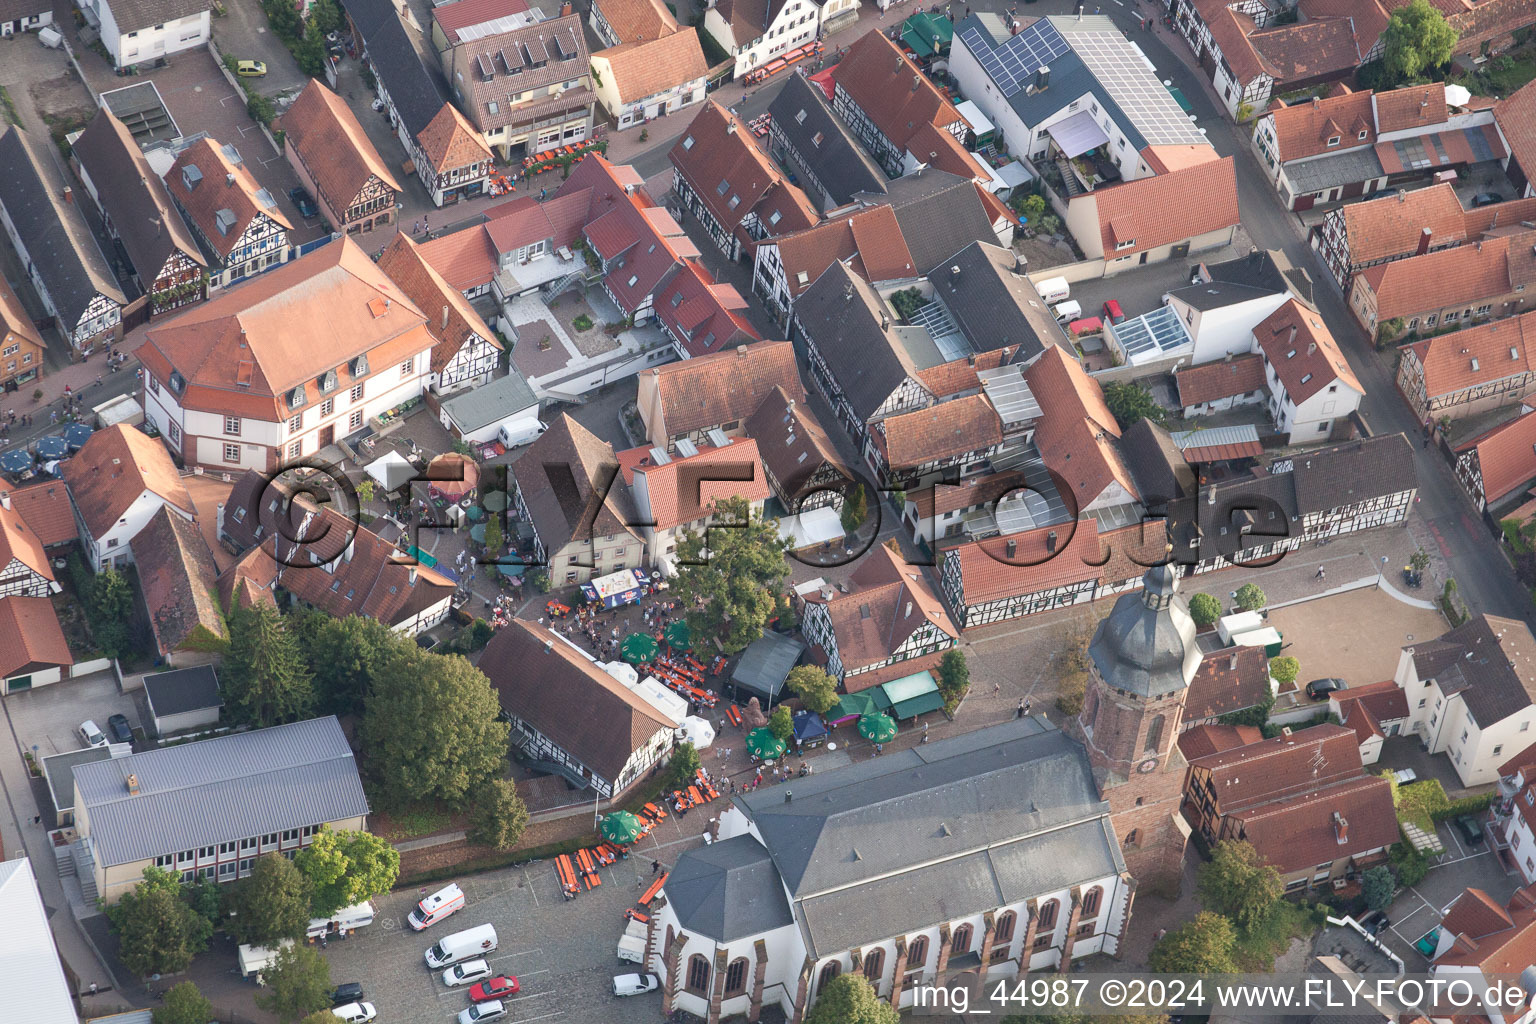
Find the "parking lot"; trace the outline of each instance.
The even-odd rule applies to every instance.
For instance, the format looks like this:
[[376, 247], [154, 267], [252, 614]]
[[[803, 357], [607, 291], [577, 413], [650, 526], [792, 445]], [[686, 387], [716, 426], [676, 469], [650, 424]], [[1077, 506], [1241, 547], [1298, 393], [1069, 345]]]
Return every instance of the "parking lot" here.
[[212, 29], [214, 41], [222, 52], [237, 59], [251, 59], [263, 61], [268, 69], [265, 77], [252, 80], [253, 86], [265, 95], [272, 97], [287, 92], [296, 92], [308, 82], [287, 48], [270, 28], [268, 21], [257, 0], [225, 0], [226, 16], [214, 19]]
[[[660, 994], [617, 999], [610, 994], [611, 977], [638, 970], [638, 966], [617, 961], [614, 950], [625, 925], [623, 912], [634, 904], [641, 882], [650, 882], [651, 853], [640, 849], [632, 858], [601, 869], [602, 885], [569, 901], [562, 899], [552, 862], [546, 861], [475, 875], [458, 881], [467, 896], [466, 908], [424, 932], [413, 932], [404, 923], [408, 911], [430, 889], [403, 891], [374, 900], [378, 915], [374, 925], [327, 949], [333, 982], [361, 982], [367, 999], [377, 1006], [381, 1019], [419, 1022], [448, 1021], [469, 1004], [468, 987], [449, 988], [423, 964], [423, 951], [444, 935], [489, 922], [496, 926], [500, 948], [486, 958], [495, 973], [516, 975], [521, 992], [509, 1001], [509, 1019], [519, 1021], [649, 1023], [659, 1018]], [[698, 838], [675, 841], [657, 855], [667, 864]]]
[[104, 729], [109, 716], [115, 713], [124, 713], [133, 727], [139, 728], [140, 718], [134, 695], [120, 693], [114, 676], [110, 671], [6, 696], [4, 700], [22, 750], [33, 751], [40, 757], [83, 748], [85, 744], [76, 730], [87, 717]]
[[1506, 874], [1497, 857], [1485, 842], [1473, 847], [1468, 847], [1449, 821], [1439, 825], [1438, 834], [1446, 852], [1434, 859], [1434, 867], [1418, 885], [1401, 891], [1388, 913], [1393, 924], [1381, 937], [1386, 944], [1403, 959], [1410, 973], [1423, 970], [1427, 959], [1415, 949], [1413, 943], [1439, 924], [1445, 909], [1468, 887], [1481, 888], [1501, 907], [1521, 883], [1518, 874]]

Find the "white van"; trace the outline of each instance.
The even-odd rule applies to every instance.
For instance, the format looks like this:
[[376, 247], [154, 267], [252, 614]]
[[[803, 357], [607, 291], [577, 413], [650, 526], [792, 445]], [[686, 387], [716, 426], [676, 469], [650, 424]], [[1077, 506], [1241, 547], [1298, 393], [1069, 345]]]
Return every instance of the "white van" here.
[[620, 937], [617, 947], [617, 959], [622, 962], [627, 962], [637, 964], [643, 964], [645, 959], [645, 938], [627, 934]]
[[372, 924], [375, 918], [375, 911], [371, 902], [365, 900], [361, 903], [343, 908], [326, 918], [317, 918], [310, 921], [306, 934], [310, 939], [343, 937], [359, 928]]
[[423, 930], [461, 909], [465, 906], [465, 895], [457, 883], [451, 883], [421, 900], [408, 916], [407, 923], [414, 930]]
[[1070, 297], [1070, 285], [1064, 277], [1054, 277], [1040, 281], [1035, 287], [1041, 298], [1048, 304], [1053, 304], [1065, 300]]
[[498, 938], [494, 926], [489, 923], [446, 936], [424, 953], [426, 965], [433, 969], [442, 968], [476, 956], [481, 956], [498, 949]]
[[1058, 323], [1066, 324], [1081, 318], [1082, 310], [1080, 303], [1075, 300], [1068, 300], [1053, 306], [1053, 313]]

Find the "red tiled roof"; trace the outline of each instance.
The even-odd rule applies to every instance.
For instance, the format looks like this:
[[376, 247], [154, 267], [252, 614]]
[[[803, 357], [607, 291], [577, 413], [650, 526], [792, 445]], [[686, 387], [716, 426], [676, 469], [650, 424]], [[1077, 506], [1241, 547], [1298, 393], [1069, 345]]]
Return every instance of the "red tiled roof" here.
[[996, 369], [1004, 365], [1015, 350], [1015, 346], [1004, 346], [1000, 348], [979, 353], [916, 371], [915, 377], [931, 394], [940, 399], [982, 389], [978, 371]]
[[729, 422], [746, 420], [776, 386], [795, 399], [803, 400], [805, 391], [799, 376], [792, 344], [786, 341], [764, 341], [642, 371], [654, 380], [667, 432], [674, 437]]
[[1483, 889], [1468, 887], [1453, 903], [1440, 922], [1442, 929], [1452, 935], [1478, 939], [1503, 931], [1513, 926], [1514, 922], [1507, 910], [1496, 902]]
[[[286, 230], [292, 230], [292, 224], [276, 202], [255, 180], [244, 161], [232, 162], [218, 142], [205, 136], [179, 154], [164, 180], [173, 197], [206, 241], [224, 258], [229, 257], [252, 222], [259, 216], [265, 217]], [[183, 172], [194, 166], [203, 177], [189, 189]], [[225, 231], [218, 228], [219, 213], [229, 211], [234, 217]], [[266, 205], [264, 200], [270, 198], [275, 205]]]
[[1528, 179], [1536, 175], [1536, 82], [1530, 82], [1494, 106], [1494, 117], [1508, 144], [1510, 152]]
[[611, 71], [612, 81], [621, 102], [634, 103], [670, 89], [703, 79], [709, 71], [696, 28], [689, 27], [654, 39], [632, 41], [591, 54], [593, 59], [606, 60]]
[[421, 243], [419, 247], [423, 258], [447, 281], [462, 292], [488, 285], [496, 276], [498, 265], [497, 249], [490, 238], [487, 225], [481, 224]]
[[1346, 18], [1323, 18], [1264, 29], [1253, 33], [1249, 41], [1272, 71], [1278, 87], [1290, 83], [1348, 76], [1361, 61], [1352, 21]]
[[1317, 789], [1332, 782], [1348, 780], [1361, 774], [1362, 764], [1356, 737], [1352, 730], [1340, 725], [1325, 724], [1284, 734], [1242, 748], [1201, 757], [1190, 762], [1192, 768], [1210, 772], [1216, 799], [1222, 813], [1227, 814]]
[[668, 157], [714, 218], [729, 231], [735, 232], [749, 213], [756, 213], [766, 229], [775, 232], [795, 231], [816, 224], [820, 219], [817, 209], [801, 189], [795, 186], [759, 146], [744, 121], [712, 99], [704, 104]]
[[[850, 590], [826, 602], [840, 660], [846, 673], [888, 659], [920, 626], [930, 622], [954, 640], [959, 635], [936, 594], [931, 590], [921, 571], [906, 565], [899, 555], [883, 545], [877, 545], [850, 578]], [[856, 674], [849, 692], [877, 684]], [[906, 663], [907, 674], [916, 669]]]
[[796, 297], [812, 285], [834, 261], [849, 261], [850, 270], [872, 283], [919, 277], [892, 207], [879, 205], [805, 229], [771, 238], [769, 242], [778, 246], [780, 260], [790, 294]]
[[1251, 646], [1213, 652], [1204, 658], [1191, 681], [1186, 695], [1184, 719], [1190, 721], [1199, 721], [1254, 707], [1264, 702], [1271, 694], [1268, 670], [1268, 660], [1262, 647]]
[[77, 454], [63, 464], [63, 477], [88, 529], [94, 537], [101, 538], [123, 518], [134, 501], [147, 491], [191, 516], [195, 516], [195, 507], [171, 458], [161, 443], [132, 428], [116, 425], [94, 433]]
[[1185, 759], [1189, 760], [1258, 742], [1262, 739], [1262, 732], [1258, 727], [1215, 724], [1202, 724], [1182, 732], [1178, 739], [1179, 748]]
[[1377, 0], [1301, 0], [1300, 8], [1309, 20], [1336, 17], [1353, 19], [1360, 53], [1364, 56], [1374, 48], [1389, 20], [1388, 10]]
[[451, 103], [445, 102], [438, 113], [419, 134], [417, 139], [432, 168], [440, 174], [472, 165], [491, 162], [494, 155], [480, 134]]
[[1529, 746], [1499, 766], [1499, 772], [1502, 777], [1512, 776], [1524, 770], [1536, 767], [1536, 742]]
[[1495, 237], [1366, 268], [1357, 275], [1376, 295], [1376, 314], [1378, 322], [1432, 310], [1464, 302], [1473, 307], [1483, 300], [1492, 300], [1513, 291], [1516, 282], [1512, 281], [1512, 261], [1518, 255], [1529, 255], [1532, 244], [1536, 242], [1536, 231], [1527, 231], [1520, 234]]
[[[319, 191], [337, 215], [342, 216], [372, 178], [376, 178], [389, 189], [398, 194], [401, 187], [346, 102], [318, 79], [312, 79], [280, 119], [286, 146], [291, 147], [311, 174]], [[495, 0], [499, 3], [521, 3], [526, 10], [525, 0]]]
[[[50, 562], [45, 552], [45, 543], [26, 520], [21, 510], [13, 502], [10, 508], [0, 507], [0, 572], [9, 569], [13, 561], [19, 562], [21, 566], [50, 581], [55, 579]], [[70, 514], [71, 523], [74, 517]]]
[[[867, 32], [851, 45], [833, 70], [834, 86], [846, 93], [892, 143], [906, 150], [922, 125], [943, 129], [962, 119], [957, 110], [901, 49], [881, 32]], [[975, 173], [958, 172], [969, 178]]]
[[[1435, 961], [1436, 965], [1478, 967], [1486, 977], [1498, 974], [1516, 976], [1536, 961], [1536, 887], [1527, 887], [1515, 892], [1504, 906], [1504, 915], [1511, 923], [1502, 929], [1486, 894], [1470, 889], [1465, 891], [1442, 923], [1442, 928], [1457, 934], [1456, 943]], [[1482, 907], [1469, 906], [1464, 914], [1451, 917], [1473, 891], [1478, 893], [1472, 900], [1486, 905]], [[1445, 921], [1465, 926], [1469, 931], [1455, 931]]]
[[1023, 492], [1027, 480], [1021, 471], [973, 475], [956, 486], [945, 485], [926, 487], [907, 492], [907, 501], [915, 506], [918, 516], [923, 519], [974, 506], [987, 505], [1015, 491]]
[[1376, 126], [1379, 132], [1386, 133], [1408, 130], [1447, 123], [1448, 112], [1444, 83], [1434, 82], [1421, 85], [1415, 85], [1374, 94]]
[[[1279, 159], [1284, 162], [1376, 144], [1376, 133], [1371, 91], [1343, 93], [1286, 106], [1274, 106], [1264, 115], [1272, 119]], [[1337, 146], [1328, 146], [1328, 140], [1335, 137], [1340, 140]]]
[[1043, 413], [1033, 439], [1046, 465], [1060, 475], [1071, 489], [1080, 508], [1094, 502], [1112, 483], [1119, 483], [1132, 497], [1138, 493], [1133, 480], [1115, 445], [1121, 430], [1105, 402], [1099, 383], [1084, 372], [1080, 364], [1056, 346], [1049, 346], [1025, 374], [1030, 390], [1041, 404]]
[[1232, 357], [1224, 361], [1208, 363], [1184, 369], [1175, 375], [1180, 405], [1186, 408], [1220, 399], [1245, 395], [1266, 386], [1262, 357], [1254, 352]]
[[[752, 438], [737, 438], [725, 447], [700, 446], [698, 454], [686, 457], [674, 456], [665, 464], [655, 465], [649, 458], [649, 448], [641, 447], [616, 454], [626, 482], [633, 489], [636, 506], [642, 517], [658, 531], [672, 529], [707, 517], [714, 502], [727, 497], [741, 497], [754, 504], [764, 502], [771, 494], [762, 468], [757, 443]], [[647, 519], [641, 497], [642, 493], [649, 496], [649, 515]]]
[[590, 189], [562, 190], [542, 201], [530, 194], [492, 208], [486, 212], [485, 232], [498, 253], [511, 253], [532, 243], [549, 240], [555, 248], [575, 245], [580, 238], [591, 204]]
[[[1266, 861], [1283, 874], [1312, 869], [1315, 865], [1368, 853], [1395, 844], [1400, 836], [1389, 780], [1373, 776], [1362, 776], [1343, 783], [1240, 813], [1244, 837]], [[1340, 830], [1345, 832], [1342, 843], [1339, 837]]]
[[692, 358], [761, 339], [745, 315], [747, 302], [732, 285], [715, 282], [707, 270], [695, 261], [684, 261], [682, 268], [655, 294], [654, 307], [657, 317]]
[[17, 596], [0, 597], [0, 679], [21, 675], [31, 671], [74, 664], [73, 659], [49, 598]]
[[1373, 737], [1385, 737], [1381, 725], [1368, 706], [1355, 702], [1346, 706], [1341, 704], [1340, 721], [1353, 730], [1362, 744]]
[[1402, 689], [1392, 680], [1385, 680], [1336, 692], [1332, 699], [1343, 711], [1347, 706], [1356, 704], [1368, 708], [1377, 722], [1388, 722], [1407, 718], [1409, 713], [1408, 700]]
[[1421, 364], [1426, 395], [1431, 398], [1520, 374], [1536, 372], [1536, 313], [1527, 313], [1413, 343], [1406, 347]]
[[428, 317], [427, 328], [436, 342], [431, 350], [430, 365], [433, 373], [440, 373], [466, 345], [476, 338], [486, 341], [499, 350], [503, 348], [494, 331], [489, 328], [460, 290], [453, 287], [423, 258], [419, 247], [405, 232], [399, 232], [378, 259], [378, 265]]
[[442, 30], [451, 45], [455, 45], [460, 41], [458, 33], [462, 29], [502, 18], [511, 17], [529, 11], [530, 7], [526, 0], [456, 0], [456, 2], [433, 8], [432, 18]]
[[197, 525], [163, 506], [130, 543], [157, 650], [164, 657], [182, 649], [190, 641], [227, 639], [227, 627], [215, 600], [217, 572], [206, 542]]
[[890, 467], [914, 467], [927, 462], [954, 457], [1000, 444], [1003, 439], [1001, 422], [989, 399], [982, 395], [974, 395], [887, 417], [875, 426], [873, 440], [884, 454]]
[[11, 490], [10, 497], [14, 508], [46, 548], [78, 540], [77, 523], [72, 511], [66, 486], [62, 481], [46, 481]]
[[1492, 505], [1536, 477], [1536, 411], [1525, 413], [1456, 446], [1458, 455], [1476, 450], [1485, 504]]
[[1282, 75], [1259, 51], [1250, 37], [1257, 31], [1252, 17], [1222, 5], [1212, 12], [1207, 24], [1212, 39], [1219, 49], [1222, 57], [1231, 68], [1237, 83], [1246, 84], [1262, 74], [1280, 80]]
[[1100, 533], [1095, 519], [1089, 517], [1057, 525], [961, 545], [946, 552], [945, 558], [957, 561], [965, 605], [970, 606], [1039, 592], [1059, 586], [1096, 582], [1116, 584], [1141, 577], [1145, 564], [1166, 554], [1163, 519]]
[[608, 24], [622, 44], [642, 39], [654, 39], [678, 31], [679, 25], [675, 17], [661, 0], [593, 0], [593, 6]]
[[1254, 336], [1294, 404], [1300, 404], [1336, 381], [1363, 395], [1364, 391], [1319, 313], [1307, 308], [1292, 297], [1254, 329]]
[[[1114, 259], [1189, 239], [1240, 223], [1234, 160], [1228, 156], [1163, 174], [1104, 187], [1072, 201], [1095, 201], [1104, 258]], [[1201, 195], [1201, 203], [1190, 203], [1187, 197]]]
[[1347, 204], [1341, 208], [1351, 264], [1356, 266], [1396, 257], [1417, 251], [1423, 231], [1427, 227], [1431, 233], [1431, 245], [1439, 246], [1467, 238], [1464, 213], [1461, 203], [1450, 183], [1442, 183], [1402, 194], [1394, 194], [1360, 203]]

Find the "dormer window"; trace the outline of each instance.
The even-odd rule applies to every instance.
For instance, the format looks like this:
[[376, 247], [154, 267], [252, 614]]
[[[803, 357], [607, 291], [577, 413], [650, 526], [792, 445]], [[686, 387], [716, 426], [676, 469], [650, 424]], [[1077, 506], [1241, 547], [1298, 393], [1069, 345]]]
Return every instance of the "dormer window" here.
[[1327, 139], [1327, 147], [1335, 147], [1339, 145], [1341, 140], [1340, 136], [1332, 136]]
[[174, 393], [180, 394], [183, 392], [186, 384], [185, 379], [178, 371], [172, 371], [169, 378], [168, 383]]
[[1357, 138], [1362, 141], [1366, 139], [1368, 134], [1368, 129], [1361, 129], [1358, 133]]
[[194, 164], [188, 164], [183, 167], [182, 174], [182, 178], [184, 185], [188, 191], [193, 191], [202, 180], [203, 176], [199, 168]]
[[366, 354], [355, 357], [349, 364], [349, 375], [354, 379], [360, 378], [367, 375], [370, 371]]
[[290, 409], [296, 409], [306, 404], [307, 400], [307, 396], [305, 388], [301, 385], [290, 390], [287, 397], [288, 405]]
[[335, 370], [330, 370], [317, 379], [317, 385], [321, 394], [326, 394], [336, 389], [338, 385], [338, 378]]

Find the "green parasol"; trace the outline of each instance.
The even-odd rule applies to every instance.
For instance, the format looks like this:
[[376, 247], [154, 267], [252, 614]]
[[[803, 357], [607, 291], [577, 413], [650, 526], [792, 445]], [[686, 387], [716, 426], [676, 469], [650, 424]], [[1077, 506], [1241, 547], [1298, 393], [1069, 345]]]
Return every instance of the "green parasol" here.
[[775, 760], [785, 752], [786, 746], [768, 727], [761, 727], [750, 732], [745, 740], [749, 753], [763, 760]]
[[601, 823], [601, 833], [606, 840], [616, 844], [625, 845], [635, 842], [644, 832], [642, 824], [636, 816], [626, 811], [619, 811], [605, 816]]
[[691, 632], [685, 621], [676, 621], [667, 626], [664, 632], [664, 637], [668, 645], [674, 648], [685, 650], [691, 648]]
[[479, 505], [490, 512], [499, 512], [506, 509], [508, 502], [506, 491], [489, 491], [481, 496]]
[[863, 714], [859, 719], [857, 728], [860, 735], [872, 742], [879, 743], [889, 742], [897, 736], [898, 727], [896, 721], [888, 715], [881, 713]]
[[621, 656], [627, 661], [634, 663], [648, 663], [656, 657], [657, 651], [657, 644], [655, 639], [647, 633], [635, 632], [625, 637], [620, 646]]

